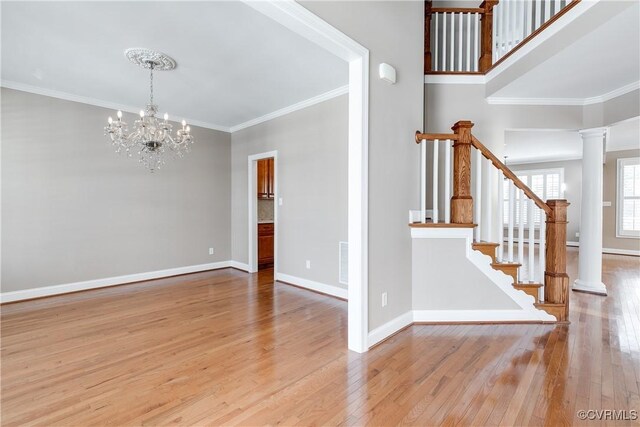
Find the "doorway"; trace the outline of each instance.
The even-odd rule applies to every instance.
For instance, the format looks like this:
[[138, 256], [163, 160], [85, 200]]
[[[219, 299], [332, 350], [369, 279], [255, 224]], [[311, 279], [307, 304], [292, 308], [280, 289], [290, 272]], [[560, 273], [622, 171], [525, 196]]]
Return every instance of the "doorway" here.
[[248, 156], [248, 207], [249, 213], [248, 217], [249, 237], [249, 272], [255, 272], [266, 269], [273, 268], [274, 278], [277, 271], [277, 244], [278, 226], [277, 222], [278, 216], [278, 179], [277, 150]]

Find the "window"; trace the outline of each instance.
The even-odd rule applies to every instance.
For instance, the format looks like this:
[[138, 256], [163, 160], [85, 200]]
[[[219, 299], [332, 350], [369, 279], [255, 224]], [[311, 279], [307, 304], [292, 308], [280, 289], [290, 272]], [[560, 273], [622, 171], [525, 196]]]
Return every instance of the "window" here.
[[[554, 168], [556, 169], [514, 171], [519, 179], [526, 185], [539, 197], [545, 201], [552, 199], [562, 199], [564, 196], [564, 168]], [[503, 222], [505, 226], [508, 224], [509, 212], [509, 186], [510, 180], [504, 180], [503, 185]], [[518, 226], [520, 222], [520, 190], [515, 186], [514, 213], [514, 226]], [[529, 206], [528, 197], [523, 196], [523, 202], [524, 226], [528, 228], [528, 208]], [[540, 209], [534, 209], [534, 226], [539, 228], [541, 217], [541, 213]]]
[[626, 158], [617, 160], [617, 237], [640, 237], [640, 158]]

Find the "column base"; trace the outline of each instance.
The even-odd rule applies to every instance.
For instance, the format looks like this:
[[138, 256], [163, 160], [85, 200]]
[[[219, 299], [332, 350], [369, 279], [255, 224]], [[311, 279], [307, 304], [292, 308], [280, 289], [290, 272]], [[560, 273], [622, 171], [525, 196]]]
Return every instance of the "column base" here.
[[574, 282], [572, 289], [574, 291], [590, 293], [603, 296], [607, 296], [607, 290], [605, 285], [601, 282], [587, 282], [579, 279]]

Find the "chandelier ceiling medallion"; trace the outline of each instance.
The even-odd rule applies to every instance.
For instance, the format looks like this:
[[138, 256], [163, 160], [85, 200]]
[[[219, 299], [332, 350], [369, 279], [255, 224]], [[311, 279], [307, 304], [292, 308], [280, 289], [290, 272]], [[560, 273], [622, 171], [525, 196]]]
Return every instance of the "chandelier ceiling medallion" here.
[[161, 168], [165, 163], [165, 158], [168, 153], [181, 158], [189, 151], [194, 139], [190, 132], [190, 128], [183, 119], [182, 126], [172, 137], [172, 126], [168, 121], [168, 113], [164, 114], [163, 120], [156, 118], [158, 106], [154, 104], [153, 93], [153, 71], [166, 71], [173, 70], [176, 66], [175, 60], [162, 53], [142, 48], [132, 48], [125, 50], [125, 56], [133, 63], [149, 70], [150, 74], [150, 98], [145, 110], [140, 110], [140, 118], [133, 123], [133, 131], [129, 132], [127, 123], [122, 120], [122, 111], [118, 111], [116, 119], [108, 117], [108, 124], [105, 128], [105, 135], [109, 136], [117, 153], [125, 153], [129, 158], [136, 152], [140, 162], [152, 172]]

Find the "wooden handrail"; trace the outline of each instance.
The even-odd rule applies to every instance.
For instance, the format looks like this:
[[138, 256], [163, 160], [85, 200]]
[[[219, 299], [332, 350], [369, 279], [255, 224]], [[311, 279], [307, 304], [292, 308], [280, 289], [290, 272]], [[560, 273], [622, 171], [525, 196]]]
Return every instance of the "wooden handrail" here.
[[555, 22], [570, 10], [578, 4], [582, 0], [573, 0], [565, 6], [557, 13], [521, 41], [514, 47], [494, 63], [487, 69], [485, 74], [492, 70], [525, 45], [543, 31]]
[[481, 8], [448, 8], [444, 7], [446, 8], [431, 8], [431, 13], [484, 13], [486, 9], [479, 7]]
[[491, 161], [494, 166], [502, 171], [506, 177], [510, 179], [514, 182], [515, 186], [522, 190], [527, 197], [534, 201], [537, 206], [548, 214], [552, 214], [552, 209], [541, 199], [525, 184], [503, 163], [485, 146], [474, 136], [472, 136], [472, 145], [481, 152], [484, 157]]
[[454, 134], [448, 134], [426, 133], [421, 133], [420, 131], [416, 131], [415, 138], [416, 143], [419, 144], [424, 140], [450, 140], [454, 141], [458, 139], [458, 135]]

